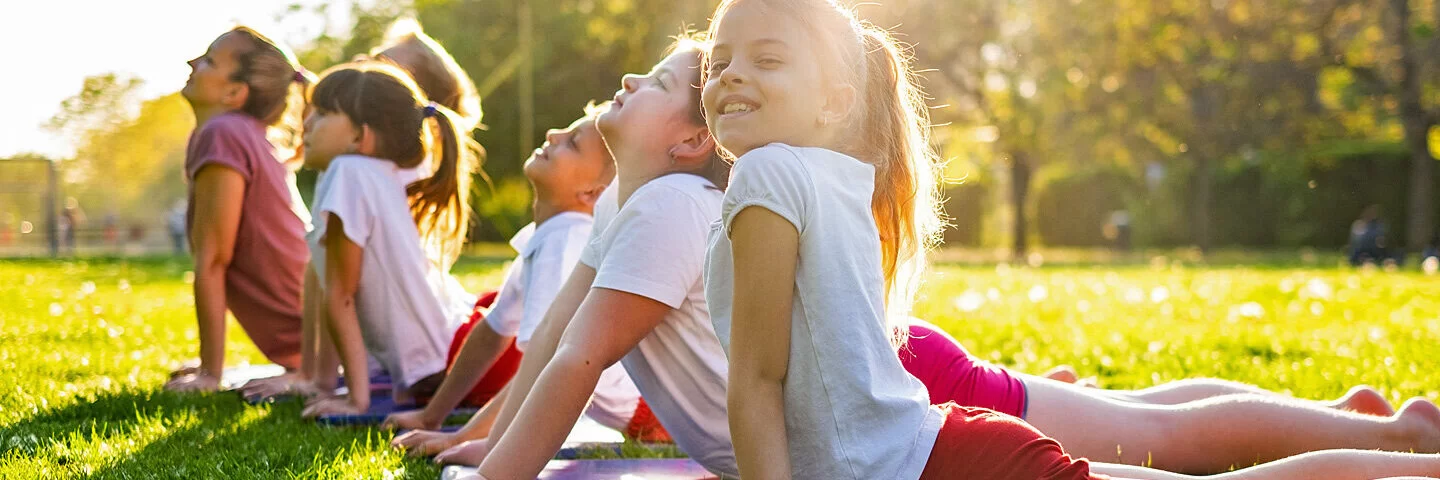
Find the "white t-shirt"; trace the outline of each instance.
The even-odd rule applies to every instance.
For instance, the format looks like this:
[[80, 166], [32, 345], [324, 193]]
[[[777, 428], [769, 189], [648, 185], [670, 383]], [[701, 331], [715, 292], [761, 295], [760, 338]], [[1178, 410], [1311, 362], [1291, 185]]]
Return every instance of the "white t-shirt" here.
[[654, 414], [682, 450], [710, 471], [729, 476], [738, 476], [726, 413], [726, 387], [728, 364], [710, 323], [702, 281], [705, 236], [710, 223], [719, 217], [721, 194], [707, 179], [687, 174], [673, 174], [654, 179], [637, 189], [613, 217], [604, 211], [605, 195], [597, 208], [597, 223], [591, 240], [580, 260], [598, 271], [592, 287], [621, 291], [647, 297], [671, 307], [664, 320], [621, 360]]
[[[591, 233], [593, 221], [590, 215], [577, 212], [562, 212], [537, 225], [532, 222], [510, 239], [510, 244], [519, 254], [512, 263], [493, 307], [485, 317], [488, 327], [502, 335], [515, 337], [517, 349], [524, 351], [547, 311], [577, 263]], [[618, 363], [604, 370], [586, 413], [600, 424], [623, 431], [632, 418], [640, 400], [640, 393]]]
[[438, 268], [422, 253], [419, 234], [410, 211], [404, 185], [399, 178], [401, 170], [392, 162], [359, 155], [343, 155], [334, 159], [320, 177], [313, 203], [314, 228], [307, 236], [312, 261], [323, 287], [326, 268], [325, 240], [330, 214], [342, 218], [346, 237], [363, 249], [359, 287], [356, 296], [356, 311], [366, 349], [395, 380], [398, 388], [408, 388], [421, 379], [445, 370], [448, 347], [458, 326], [471, 314], [475, 300], [449, 273]]
[[861, 479], [915, 479], [922, 473], [944, 418], [931, 404], [925, 386], [905, 371], [892, 348], [886, 327], [881, 248], [871, 206], [875, 168], [851, 157], [830, 150], [773, 144], [749, 152], [737, 160], [723, 203], [721, 220], [712, 227], [705, 279], [715, 330], [728, 354], [732, 320], [734, 269], [729, 233], [734, 216], [749, 206], [768, 209], [792, 223], [800, 234], [790, 334], [790, 349], [784, 391], [785, 419], [794, 478]]

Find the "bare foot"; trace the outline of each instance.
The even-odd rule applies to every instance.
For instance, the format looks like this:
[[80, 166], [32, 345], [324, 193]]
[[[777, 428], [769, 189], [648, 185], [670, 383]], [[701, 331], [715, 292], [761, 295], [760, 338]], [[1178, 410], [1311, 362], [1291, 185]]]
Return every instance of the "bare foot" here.
[[1078, 374], [1074, 368], [1068, 365], [1060, 365], [1049, 370], [1042, 374], [1043, 378], [1054, 380], [1066, 383], [1076, 383], [1079, 379]]
[[1344, 395], [1331, 404], [1332, 408], [1351, 411], [1364, 414], [1388, 417], [1395, 413], [1394, 409], [1379, 391], [1366, 385], [1360, 385], [1352, 388]]
[[1412, 440], [1413, 447], [1416, 452], [1431, 453], [1440, 452], [1440, 408], [1428, 399], [1416, 397], [1406, 401], [1392, 419], [1398, 423], [1413, 427], [1409, 430]]

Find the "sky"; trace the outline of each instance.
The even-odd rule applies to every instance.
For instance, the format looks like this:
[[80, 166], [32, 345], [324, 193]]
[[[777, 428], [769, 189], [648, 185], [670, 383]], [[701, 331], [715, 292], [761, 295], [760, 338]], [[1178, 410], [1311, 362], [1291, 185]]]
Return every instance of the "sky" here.
[[348, 15], [353, 0], [230, 0], [8, 0], [0, 3], [0, 40], [5, 56], [0, 72], [0, 158], [23, 152], [35, 152], [62, 159], [73, 153], [71, 141], [45, 129], [42, 125], [57, 112], [62, 101], [78, 92], [87, 76], [111, 72], [138, 77], [145, 82], [139, 99], [148, 99], [178, 91], [190, 73], [185, 61], [203, 53], [213, 39], [235, 25], [244, 24], [294, 47], [318, 35], [325, 26], [324, 18], [310, 12], [282, 15], [290, 4], [309, 6], [330, 2], [331, 26], [345, 29], [350, 23]]

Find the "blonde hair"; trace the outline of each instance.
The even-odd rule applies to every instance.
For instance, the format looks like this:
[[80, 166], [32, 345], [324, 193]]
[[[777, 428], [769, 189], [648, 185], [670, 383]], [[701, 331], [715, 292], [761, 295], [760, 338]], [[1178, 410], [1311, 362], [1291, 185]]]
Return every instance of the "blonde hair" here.
[[[404, 69], [415, 81], [427, 98], [450, 109], [460, 116], [464, 128], [471, 131], [479, 125], [483, 117], [480, 97], [472, 80], [448, 51], [432, 37], [425, 33], [418, 21], [412, 18], [401, 18], [390, 25], [380, 46], [372, 50], [371, 56], [389, 61]], [[402, 63], [386, 53], [394, 51], [408, 51], [419, 59], [411, 64]]]
[[908, 52], [888, 31], [857, 19], [854, 12], [830, 0], [726, 0], [719, 5], [711, 24], [712, 39], [725, 12], [741, 3], [758, 3], [799, 23], [815, 45], [822, 74], [845, 79], [857, 92], [855, 107], [844, 124], [849, 141], [837, 148], [842, 152], [875, 166], [875, 185], [871, 206], [881, 243], [888, 325], [897, 348], [907, 339], [908, 316], [925, 271], [926, 253], [937, 244], [943, 221], [938, 193], [939, 158], [929, 144], [930, 123], [922, 92]]

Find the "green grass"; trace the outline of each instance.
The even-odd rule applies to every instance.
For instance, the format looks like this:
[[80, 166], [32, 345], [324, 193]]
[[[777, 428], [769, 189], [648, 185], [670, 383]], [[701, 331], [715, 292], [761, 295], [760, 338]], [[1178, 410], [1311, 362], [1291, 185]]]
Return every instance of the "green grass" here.
[[[1200, 376], [1224, 377], [1312, 398], [1331, 398], [1360, 382], [1377, 386], [1395, 402], [1411, 396], [1440, 397], [1440, 358], [1435, 355], [1440, 328], [1440, 277], [1333, 268], [1334, 261], [1261, 266], [1188, 267], [1142, 259], [1115, 267], [1089, 264], [1019, 268], [972, 265], [939, 267], [933, 274], [915, 314], [947, 329], [977, 355], [1030, 373], [1067, 363], [1111, 388], [1143, 387], [1170, 380]], [[299, 419], [295, 403], [249, 406], [233, 395], [179, 396], [158, 391], [171, 365], [195, 356], [195, 335], [187, 261], [155, 260], [0, 261], [0, 478], [435, 478], [439, 470], [425, 461], [407, 459], [386, 447], [391, 434], [374, 429], [321, 427]], [[484, 259], [465, 261], [456, 269], [472, 291], [499, 283], [501, 263]], [[229, 363], [264, 361], [237, 328], [231, 328]]]

